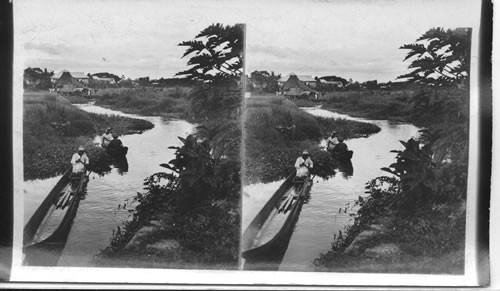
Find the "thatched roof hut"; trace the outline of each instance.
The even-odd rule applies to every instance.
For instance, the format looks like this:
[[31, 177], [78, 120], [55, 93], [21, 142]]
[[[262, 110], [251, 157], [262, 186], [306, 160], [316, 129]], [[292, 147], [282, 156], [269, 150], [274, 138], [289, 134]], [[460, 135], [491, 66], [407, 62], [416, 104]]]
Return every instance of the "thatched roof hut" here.
[[291, 77], [289, 76], [295, 75], [300, 81], [305, 82], [316, 82], [316, 80], [310, 75], [297, 75], [294, 73], [290, 73], [290, 74], [283, 76], [278, 80], [278, 82], [283, 84]]
[[72, 89], [79, 88], [86, 88], [84, 87], [86, 86], [79, 82], [74, 78], [72, 76], [69, 71], [65, 71], [57, 81], [55, 85], [55, 88], [74, 88]]
[[284, 95], [291, 96], [298, 96], [317, 95], [319, 92], [315, 90], [308, 86], [302, 81], [294, 74], [290, 74], [290, 76], [287, 81], [283, 84], [282, 91]]

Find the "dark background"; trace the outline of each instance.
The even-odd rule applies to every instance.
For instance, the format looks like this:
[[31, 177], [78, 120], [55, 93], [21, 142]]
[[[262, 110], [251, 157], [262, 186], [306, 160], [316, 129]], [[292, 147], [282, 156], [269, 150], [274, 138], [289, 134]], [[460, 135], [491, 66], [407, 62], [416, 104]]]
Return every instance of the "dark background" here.
[[482, 0], [481, 21], [479, 35], [479, 89], [479, 152], [478, 195], [478, 210], [477, 231], [478, 235], [476, 239], [479, 252], [478, 263], [479, 278], [481, 282], [488, 283], [490, 278], [489, 263], [490, 197], [491, 173], [492, 160], [491, 162], [492, 152], [492, 65], [491, 60], [492, 52], [493, 4], [488, 0]]
[[9, 279], [10, 275], [12, 248], [13, 218], [13, 191], [12, 158], [12, 86], [13, 64], [13, 25], [12, 4], [7, 1], [0, 1], [0, 33], [2, 41], [0, 43], [0, 132], [3, 136], [1, 144], [0, 161], [0, 183], [1, 187], [0, 196], [0, 281]]

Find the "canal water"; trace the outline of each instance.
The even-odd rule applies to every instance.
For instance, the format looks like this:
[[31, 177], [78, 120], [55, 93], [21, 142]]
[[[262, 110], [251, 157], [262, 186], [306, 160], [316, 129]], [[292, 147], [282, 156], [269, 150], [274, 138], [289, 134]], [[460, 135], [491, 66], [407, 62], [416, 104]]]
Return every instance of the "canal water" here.
[[[147, 117], [121, 113], [90, 104], [78, 106], [83, 110], [95, 113], [113, 115], [118, 115], [148, 120], [154, 124], [154, 128], [146, 131], [141, 134], [133, 134], [120, 137], [124, 145], [129, 147], [127, 158], [129, 167], [126, 173], [117, 168], [113, 168], [110, 173], [102, 176], [92, 173], [87, 188], [87, 196], [81, 201], [63, 253], [58, 262], [58, 266], [91, 266], [92, 258], [102, 249], [109, 245], [113, 230], [122, 225], [122, 222], [128, 219], [131, 205], [124, 209], [118, 206], [123, 204], [128, 198], [130, 203], [137, 192], [143, 192], [143, 183], [145, 178], [156, 172], [165, 171], [159, 164], [169, 162], [174, 156], [174, 150], [168, 149], [169, 146], [180, 145], [179, 136], [184, 137], [193, 131], [194, 126], [186, 121], [178, 120], [167, 120], [160, 117]], [[55, 184], [60, 177], [55, 177], [49, 179], [28, 181], [24, 183], [24, 217], [27, 221]], [[68, 156], [68, 166], [70, 158]]]
[[[419, 128], [409, 124], [398, 123], [382, 120], [367, 120], [336, 113], [318, 108], [301, 108], [311, 114], [331, 118], [341, 118], [367, 122], [375, 124], [381, 128], [380, 132], [365, 138], [347, 139], [346, 144], [354, 153], [352, 160], [353, 169], [352, 173], [339, 173], [327, 180], [315, 177], [311, 192], [311, 196], [308, 202], [304, 204], [293, 233], [290, 242], [279, 269], [285, 271], [313, 271], [313, 261], [321, 255], [331, 249], [331, 244], [338, 236], [340, 230], [344, 235], [347, 226], [352, 222], [350, 214], [357, 210], [351, 206], [359, 196], [364, 196], [366, 182], [378, 176], [385, 175], [380, 169], [393, 163], [396, 154], [389, 151], [403, 148], [399, 140], [405, 141], [412, 137], [417, 137]], [[263, 184], [255, 184], [244, 186], [243, 190], [242, 229], [244, 230], [257, 213], [277, 189], [282, 181]], [[322, 140], [322, 146], [326, 145], [326, 140]]]

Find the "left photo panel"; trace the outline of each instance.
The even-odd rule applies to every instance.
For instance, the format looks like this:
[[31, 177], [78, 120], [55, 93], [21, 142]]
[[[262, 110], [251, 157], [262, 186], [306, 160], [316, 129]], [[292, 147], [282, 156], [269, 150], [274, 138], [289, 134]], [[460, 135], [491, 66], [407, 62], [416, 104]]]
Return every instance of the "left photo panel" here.
[[14, 97], [22, 100], [22, 133], [14, 136], [15, 151], [22, 151], [22, 160], [16, 160], [14, 165], [23, 176], [16, 179], [16, 199], [21, 207], [15, 208], [15, 218], [22, 221], [22, 247], [22, 266], [200, 269], [238, 270], [240, 238], [240, 164], [241, 124], [240, 117], [242, 101], [245, 25], [203, 18], [184, 17], [190, 8], [178, 2], [177, 9], [168, 9], [166, 2], [128, 2], [118, 7], [119, 2], [19, 1], [15, 8], [16, 38], [21, 51], [15, 51], [18, 67], [22, 65], [22, 91]]

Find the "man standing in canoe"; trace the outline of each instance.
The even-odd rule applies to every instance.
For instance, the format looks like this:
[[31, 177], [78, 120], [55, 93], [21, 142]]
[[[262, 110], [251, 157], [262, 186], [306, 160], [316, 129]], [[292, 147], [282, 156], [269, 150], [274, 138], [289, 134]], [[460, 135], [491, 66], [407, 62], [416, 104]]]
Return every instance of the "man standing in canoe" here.
[[84, 146], [80, 146], [77, 153], [73, 154], [71, 161], [72, 167], [72, 173], [75, 174], [79, 174], [83, 173], [86, 169], [86, 167], [89, 163], [89, 159], [85, 152]]
[[113, 137], [111, 132], [111, 128], [107, 128], [105, 132], [102, 136], [102, 147], [107, 148], [110, 142], [112, 141]]
[[301, 156], [298, 157], [295, 163], [296, 172], [296, 176], [299, 177], [304, 177], [309, 175], [310, 171], [313, 167], [313, 163], [307, 150], [304, 150]]

